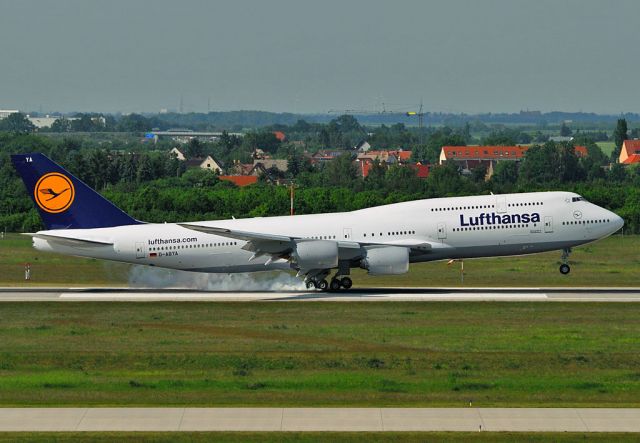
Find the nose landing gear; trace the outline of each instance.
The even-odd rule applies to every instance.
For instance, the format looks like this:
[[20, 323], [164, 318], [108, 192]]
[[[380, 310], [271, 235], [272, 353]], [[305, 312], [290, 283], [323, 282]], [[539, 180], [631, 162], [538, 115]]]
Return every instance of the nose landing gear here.
[[569, 274], [571, 269], [568, 263], [568, 259], [571, 252], [571, 248], [564, 248], [563, 252], [561, 257], [562, 263], [559, 268], [560, 273], [564, 275], [565, 275]]

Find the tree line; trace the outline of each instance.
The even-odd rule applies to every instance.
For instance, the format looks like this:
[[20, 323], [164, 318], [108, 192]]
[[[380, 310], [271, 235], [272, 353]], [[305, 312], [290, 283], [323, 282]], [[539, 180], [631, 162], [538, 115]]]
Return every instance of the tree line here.
[[[607, 158], [594, 143], [588, 144], [589, 156], [581, 159], [576, 156], [572, 145], [549, 142], [529, 148], [519, 167], [515, 162], [506, 161], [498, 163], [491, 180], [485, 181], [486, 169], [478, 168], [463, 176], [455, 162], [432, 168], [428, 180], [417, 178], [412, 168], [374, 164], [367, 177], [363, 180], [349, 152], [319, 167], [312, 167], [298, 152], [290, 157], [290, 167], [286, 177], [296, 179], [296, 213], [315, 213], [353, 210], [378, 205], [417, 199], [480, 194], [560, 190], [576, 191], [594, 203], [612, 210], [624, 217], [627, 232], [640, 232], [640, 169], [615, 164], [610, 168], [604, 168]], [[39, 217], [9, 159], [10, 153], [29, 152], [43, 152], [136, 218], [151, 222], [164, 222], [279, 215], [289, 214], [288, 189], [261, 181], [255, 186], [240, 188], [221, 180], [214, 173], [197, 169], [186, 169], [184, 163], [169, 155], [167, 151], [141, 150], [137, 152], [107, 150], [80, 144], [72, 140], [47, 138], [30, 134], [0, 133], [0, 228], [12, 231], [32, 231], [41, 229]], [[447, 137], [464, 137], [463, 133], [441, 129], [436, 138], [440, 142]], [[229, 150], [233, 153], [243, 142], [227, 140]], [[425, 146], [435, 146], [436, 141], [428, 140]], [[192, 148], [208, 149], [206, 145]]]

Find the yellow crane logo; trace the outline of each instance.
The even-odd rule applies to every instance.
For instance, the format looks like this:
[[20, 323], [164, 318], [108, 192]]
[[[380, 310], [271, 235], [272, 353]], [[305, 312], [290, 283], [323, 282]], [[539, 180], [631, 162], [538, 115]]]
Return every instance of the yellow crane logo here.
[[66, 176], [60, 173], [49, 173], [42, 176], [36, 184], [34, 191], [34, 197], [37, 204], [41, 209], [49, 213], [59, 213], [68, 209], [73, 202], [75, 195], [75, 190], [72, 181]]

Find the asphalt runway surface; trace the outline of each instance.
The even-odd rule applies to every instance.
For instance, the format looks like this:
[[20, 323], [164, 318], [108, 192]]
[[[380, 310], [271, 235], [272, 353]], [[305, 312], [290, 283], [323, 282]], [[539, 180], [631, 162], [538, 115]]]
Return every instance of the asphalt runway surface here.
[[335, 292], [303, 291], [246, 291], [204, 291], [184, 289], [142, 289], [120, 288], [0, 288], [0, 302], [27, 301], [31, 302], [44, 301], [133, 301], [137, 302], [176, 301], [244, 302], [253, 301], [333, 301], [342, 302], [365, 301], [429, 301], [505, 301], [520, 302], [531, 301], [546, 302], [553, 301], [592, 302], [640, 302], [640, 288], [469, 288], [465, 289], [451, 288], [361, 288]]
[[121, 431], [379, 431], [499, 431], [522, 432], [640, 432], [640, 409], [614, 408], [374, 408], [172, 408], [0, 408], [0, 432], [13, 431], [91, 431], [98, 432]]

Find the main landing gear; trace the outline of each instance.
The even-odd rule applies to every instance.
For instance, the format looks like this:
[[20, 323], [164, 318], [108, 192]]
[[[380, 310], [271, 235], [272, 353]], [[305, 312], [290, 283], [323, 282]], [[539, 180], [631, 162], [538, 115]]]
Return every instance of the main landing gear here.
[[342, 288], [345, 289], [349, 289], [351, 288], [353, 283], [350, 277], [346, 276], [345, 276], [341, 278], [336, 277], [332, 278], [330, 285], [330, 290], [335, 291], [336, 291]]
[[305, 283], [308, 290], [309, 289], [318, 289], [322, 291], [337, 291], [341, 289], [350, 289], [353, 283], [351, 278], [347, 276], [340, 278], [334, 276], [329, 282], [324, 278], [319, 279], [313, 278], [307, 279]]
[[565, 275], [569, 274], [571, 269], [568, 263], [568, 259], [571, 252], [571, 248], [564, 248], [563, 252], [561, 257], [562, 263], [559, 268], [560, 273], [564, 275]]

